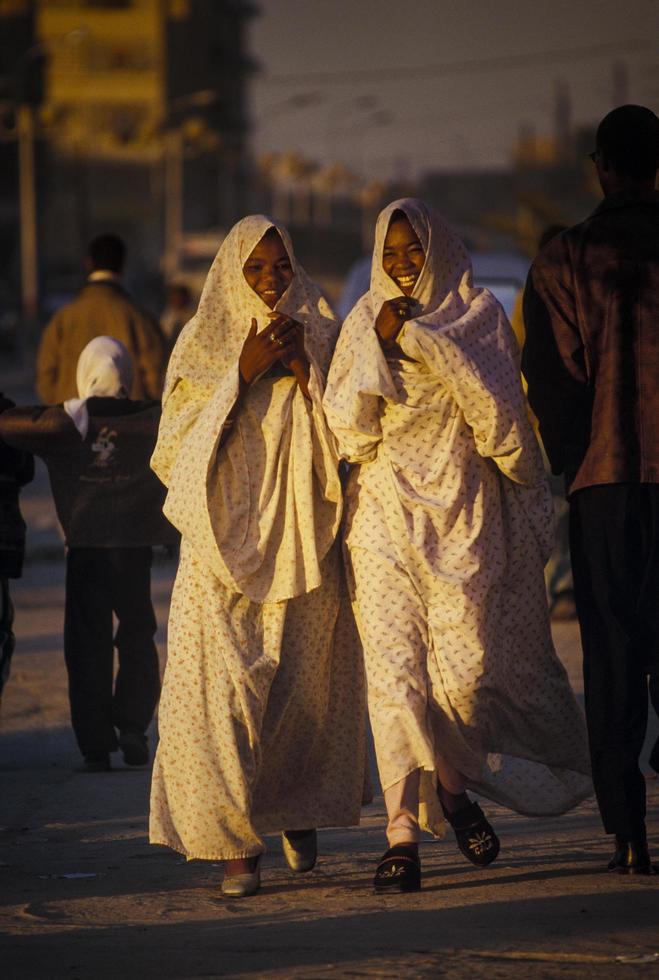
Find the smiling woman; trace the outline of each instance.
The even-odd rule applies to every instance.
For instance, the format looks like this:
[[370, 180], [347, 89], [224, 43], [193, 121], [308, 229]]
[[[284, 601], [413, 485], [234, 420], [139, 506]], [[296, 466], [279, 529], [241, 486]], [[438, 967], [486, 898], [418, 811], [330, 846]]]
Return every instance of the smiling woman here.
[[293, 277], [291, 262], [282, 240], [274, 226], [267, 231], [251, 252], [243, 267], [243, 273], [248, 284], [266, 304], [272, 310], [290, 284]]
[[411, 296], [415, 285], [425, 263], [426, 255], [423, 246], [403, 211], [394, 211], [385, 238], [382, 256], [382, 266], [386, 274], [396, 282], [405, 296]]
[[222, 892], [236, 897], [251, 895], [259, 888], [263, 833], [283, 831], [284, 854], [293, 871], [311, 870], [316, 858], [316, 827], [358, 823], [364, 776], [364, 686], [356, 636], [341, 572], [337, 535], [342, 507], [338, 462], [320, 403], [337, 331], [336, 318], [295, 258], [287, 231], [264, 216], [251, 216], [238, 223], [227, 236], [209, 272], [196, 317], [185, 327], [172, 353], [163, 403], [163, 420], [152, 465], [168, 488], [165, 512], [182, 534], [181, 557], [170, 611], [168, 657], [160, 710], [160, 743], [154, 766], [149, 837], [194, 858], [226, 861]]
[[346, 319], [330, 370], [323, 406], [343, 457], [354, 464], [346, 491], [346, 541], [354, 584], [354, 602], [365, 655], [370, 715], [388, 819], [388, 849], [378, 867], [374, 883], [376, 891], [411, 891], [420, 887], [419, 827], [440, 832], [441, 812], [454, 830], [461, 853], [482, 868], [496, 859], [500, 842], [479, 806], [466, 795], [469, 788], [525, 814], [558, 814], [573, 806], [591, 791], [584, 722], [552, 645], [542, 569], [551, 546], [551, 503], [538, 447], [528, 420], [513, 334], [502, 308], [488, 290], [473, 287], [471, 265], [461, 240], [423, 202], [407, 198], [387, 206], [378, 218], [370, 288]]

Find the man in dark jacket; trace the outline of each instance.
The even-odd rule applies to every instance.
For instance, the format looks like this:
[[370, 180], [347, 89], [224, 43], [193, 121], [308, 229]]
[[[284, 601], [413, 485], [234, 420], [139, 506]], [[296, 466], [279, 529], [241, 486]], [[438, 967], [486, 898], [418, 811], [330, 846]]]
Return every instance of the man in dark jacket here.
[[[9, 579], [21, 577], [25, 548], [25, 524], [19, 508], [19, 489], [34, 478], [34, 462], [31, 455], [0, 443], [0, 695], [9, 676], [11, 659], [15, 642], [13, 627], [14, 612], [9, 589]], [[0, 413], [15, 406], [13, 402], [0, 393]]]
[[[77, 380], [81, 397], [53, 407], [11, 408], [0, 415], [0, 442], [42, 456], [47, 466], [57, 513], [65, 533], [67, 550], [64, 650], [68, 674], [72, 725], [88, 772], [110, 770], [110, 753], [120, 747], [127, 765], [144, 765], [149, 759], [146, 732], [158, 700], [160, 685], [158, 655], [154, 640], [157, 625], [150, 596], [150, 574], [153, 545], [174, 543], [177, 534], [161, 513], [166, 491], [148, 465], [156, 441], [161, 405], [153, 401], [136, 401], [125, 397], [131, 386], [132, 366], [127, 348], [111, 337], [96, 337], [84, 350], [78, 362]], [[119, 669], [113, 684], [113, 646], [117, 647]], [[119, 623], [113, 637], [113, 614]]]
[[[608, 868], [624, 873], [653, 874], [646, 838], [646, 793], [639, 760], [647, 728], [649, 676], [651, 703], [659, 713], [659, 369], [659, 194], [655, 189], [659, 150], [659, 120], [648, 108], [630, 105], [615, 109], [600, 122], [593, 157], [605, 198], [587, 220], [559, 235], [539, 254], [529, 274], [523, 305], [527, 336], [522, 362], [530, 399], [554, 473], [564, 473], [570, 505], [570, 537], [576, 601], [582, 636], [586, 706], [594, 783], [604, 828], [616, 837], [616, 850]], [[650, 756], [650, 765], [659, 772], [659, 744]]]

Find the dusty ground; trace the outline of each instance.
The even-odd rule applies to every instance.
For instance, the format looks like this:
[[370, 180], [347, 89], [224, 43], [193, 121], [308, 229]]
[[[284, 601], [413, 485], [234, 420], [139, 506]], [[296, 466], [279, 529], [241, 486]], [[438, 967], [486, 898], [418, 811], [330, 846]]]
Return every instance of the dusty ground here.
[[[1, 973], [3, 977], [84, 980], [92, 978], [303, 977], [597, 977], [659, 977], [659, 880], [622, 878], [602, 871], [609, 850], [592, 801], [562, 819], [530, 821], [488, 805], [502, 839], [502, 855], [490, 871], [478, 871], [464, 862], [452, 840], [423, 843], [424, 889], [419, 895], [380, 898], [369, 891], [374, 862], [382, 850], [382, 798], [366, 809], [360, 829], [321, 833], [321, 860], [310, 876], [295, 876], [286, 868], [276, 839], [269, 840], [262, 893], [247, 901], [224, 901], [219, 895], [220, 867], [200, 862], [187, 863], [179, 856], [147, 844], [148, 771], [120, 769], [109, 774], [85, 775], [73, 771], [79, 757], [67, 721], [66, 682], [61, 651], [63, 564], [31, 561], [15, 591], [19, 647], [3, 704], [0, 740], [0, 883]], [[575, 684], [579, 684], [577, 631], [570, 623], [556, 627], [557, 641]], [[164, 623], [173, 567], [163, 563], [155, 568], [154, 594], [160, 623]], [[648, 780], [653, 816], [650, 834], [659, 852], [659, 780]]]
[[[180, 856], [147, 844], [149, 771], [120, 769], [108, 774], [86, 775], [73, 772], [80, 759], [70, 731], [61, 641], [64, 569], [42, 470], [25, 498], [31, 560], [16, 590], [18, 649], [0, 713], [0, 977], [4, 980], [165, 980], [219, 977], [444, 977], [456, 980], [525, 978], [659, 978], [659, 879], [629, 879], [602, 871], [610, 852], [592, 800], [562, 819], [530, 821], [487, 805], [502, 840], [502, 855], [492, 868], [482, 872], [465, 863], [452, 840], [423, 842], [424, 891], [411, 896], [377, 897], [370, 890], [374, 864], [384, 847], [382, 797], [365, 810], [361, 828], [320, 834], [320, 863], [309, 876], [294, 876], [285, 866], [277, 840], [269, 840], [262, 892], [247, 901], [225, 901], [219, 894], [220, 867], [202, 862], [186, 863]], [[580, 688], [579, 642], [575, 624], [558, 624], [554, 634], [576, 690]], [[154, 587], [163, 655], [166, 612], [174, 567], [162, 563], [154, 568]], [[659, 780], [649, 778], [650, 836], [659, 859]], [[27, 402], [30, 396], [14, 390], [17, 400]], [[653, 719], [652, 739], [659, 730]]]

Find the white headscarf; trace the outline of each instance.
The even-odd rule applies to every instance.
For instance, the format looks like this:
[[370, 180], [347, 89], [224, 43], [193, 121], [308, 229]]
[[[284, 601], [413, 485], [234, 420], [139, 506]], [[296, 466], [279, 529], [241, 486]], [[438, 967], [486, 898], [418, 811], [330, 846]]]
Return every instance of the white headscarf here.
[[[338, 330], [335, 316], [316, 285], [296, 261], [288, 231], [281, 225], [263, 214], [244, 217], [232, 228], [223, 242], [212, 264], [205, 282], [197, 311], [181, 333], [170, 358], [162, 400], [164, 413], [152, 466], [164, 483], [168, 485], [171, 469], [179, 452], [181, 439], [191, 420], [203, 406], [219, 382], [230, 372], [236, 380], [232, 403], [238, 393], [238, 361], [253, 318], [257, 320], [259, 332], [267, 326], [271, 310], [246, 281], [243, 271], [245, 261], [269, 229], [275, 228], [280, 235], [293, 269], [293, 280], [275, 306], [274, 311], [289, 315], [304, 325], [306, 354], [323, 379], [328, 370]], [[182, 386], [186, 389], [188, 408], [184, 414], [167, 412], [166, 405], [176, 389]]]
[[384, 302], [401, 295], [400, 288], [383, 269], [382, 259], [386, 234], [394, 211], [401, 211], [408, 219], [427, 255], [412, 295], [418, 304], [409, 325], [422, 328], [412, 336], [405, 323], [398, 338], [402, 346], [420, 344], [426, 349], [420, 359], [432, 359], [444, 385], [450, 390], [473, 431], [478, 454], [493, 458], [500, 470], [517, 483], [532, 485], [544, 484], [544, 473], [538, 447], [529, 425], [519, 372], [519, 352], [504, 310], [489, 290], [474, 287], [470, 259], [462, 242], [437, 214], [420, 200], [407, 198], [394, 201], [381, 212], [377, 220], [370, 288], [346, 319], [335, 354], [325, 396], [325, 405], [332, 428], [343, 447], [343, 454], [357, 463], [371, 459], [381, 438], [381, 399], [398, 402], [398, 394], [375, 330], [375, 320]]
[[490, 292], [473, 288], [471, 261], [463, 243], [436, 212], [427, 207], [423, 201], [411, 197], [395, 201], [383, 209], [377, 219], [370, 285], [370, 294], [375, 314], [379, 312], [383, 302], [401, 296], [400, 286], [384, 271], [382, 260], [385, 240], [392, 217], [396, 211], [402, 212], [408, 220], [422, 245], [426, 259], [411, 296], [420, 304], [415, 309], [418, 318], [432, 313], [434, 323], [449, 323], [466, 312], [468, 307], [479, 298], [478, 311], [482, 313], [484, 306], [491, 308], [498, 305]]
[[[339, 325], [319, 290], [296, 261], [287, 231], [265, 215], [244, 217], [227, 235], [209, 271], [197, 312], [182, 331], [170, 359], [163, 398], [163, 415], [151, 466], [169, 489], [164, 513], [193, 544], [197, 553], [223, 582], [257, 601], [277, 601], [312, 590], [320, 583], [319, 564], [335, 536], [340, 516], [341, 496], [336, 457], [321, 407], [324, 384]], [[261, 332], [268, 324], [271, 310], [247, 283], [242, 266], [264, 234], [273, 227], [278, 231], [292, 264], [293, 278], [274, 310], [289, 315], [304, 326], [304, 345], [311, 367], [309, 388], [311, 404], [293, 382], [278, 385], [272, 378], [253, 383], [227, 442], [222, 447], [223, 466], [218, 465], [218, 448], [223, 426], [239, 391], [239, 357], [254, 317]], [[258, 424], [252, 410], [264, 385], [270, 385], [273, 393], [260, 406]]]
[[64, 401], [64, 409], [71, 418], [83, 439], [87, 436], [89, 422], [87, 400], [92, 397], [128, 398], [132, 386], [133, 366], [131, 354], [125, 346], [118, 340], [108, 336], [98, 336], [89, 342], [79, 356], [76, 374], [76, 380], [79, 398]]

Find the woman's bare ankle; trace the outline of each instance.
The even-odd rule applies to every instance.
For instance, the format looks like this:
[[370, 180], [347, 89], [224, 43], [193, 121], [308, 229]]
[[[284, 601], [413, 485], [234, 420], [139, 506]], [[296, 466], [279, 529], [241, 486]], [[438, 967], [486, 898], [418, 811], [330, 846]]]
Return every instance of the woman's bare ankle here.
[[245, 874], [251, 874], [256, 870], [256, 866], [260, 855], [254, 857], [242, 858], [227, 860], [224, 863], [225, 874], [230, 877]]
[[470, 800], [465, 790], [458, 794], [451, 793], [440, 784], [438, 789], [440, 800], [447, 812], [454, 813], [469, 805]]

